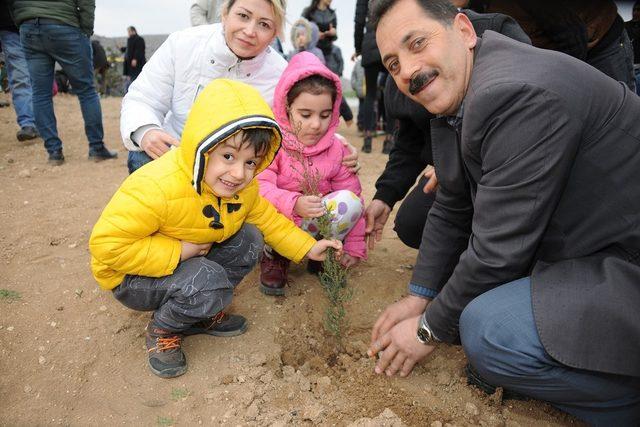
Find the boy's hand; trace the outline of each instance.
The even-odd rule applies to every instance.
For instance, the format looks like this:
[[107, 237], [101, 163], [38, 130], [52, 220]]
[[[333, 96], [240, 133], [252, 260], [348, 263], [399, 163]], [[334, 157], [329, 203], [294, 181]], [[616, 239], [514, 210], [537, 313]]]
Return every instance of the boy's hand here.
[[336, 240], [332, 240], [322, 239], [315, 244], [309, 251], [306, 256], [310, 259], [318, 261], [324, 261], [326, 257], [326, 253], [327, 249], [332, 248], [336, 250], [336, 258], [340, 258], [342, 255], [342, 242]]
[[211, 248], [212, 244], [211, 243], [199, 244], [183, 241], [181, 241], [182, 250], [181, 251], [180, 262], [190, 258], [197, 256], [204, 256], [208, 253]]
[[140, 142], [140, 146], [152, 159], [156, 159], [160, 157], [168, 151], [171, 145], [175, 146], [179, 146], [179, 141], [165, 131], [158, 129], [153, 129], [146, 132]]
[[321, 198], [317, 196], [300, 196], [296, 201], [294, 208], [294, 212], [299, 216], [303, 218], [316, 218], [322, 216], [326, 210]]
[[348, 268], [352, 267], [356, 265], [360, 262], [360, 258], [354, 257], [348, 254], [344, 253], [341, 258], [340, 261], [341, 265], [342, 265], [347, 268]]

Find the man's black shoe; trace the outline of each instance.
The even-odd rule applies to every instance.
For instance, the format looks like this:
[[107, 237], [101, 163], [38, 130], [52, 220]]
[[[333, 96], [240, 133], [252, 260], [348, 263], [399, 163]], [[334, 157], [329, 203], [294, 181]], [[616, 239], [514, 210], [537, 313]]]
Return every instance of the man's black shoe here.
[[383, 143], [382, 153], [385, 154], [389, 154], [394, 145], [394, 142], [392, 138], [386, 138]]
[[32, 126], [26, 126], [22, 128], [17, 132], [16, 137], [21, 142], [35, 139], [39, 137], [40, 136], [36, 128]]
[[118, 157], [117, 151], [110, 150], [103, 146], [101, 148], [89, 151], [89, 160], [93, 160], [93, 161], [97, 162], [110, 159], [114, 159]]
[[63, 164], [65, 160], [62, 150], [56, 150], [56, 151], [49, 153], [48, 162], [51, 165], [55, 166], [59, 166]]
[[[467, 384], [472, 385], [478, 388], [488, 395], [492, 395], [496, 392], [497, 388], [484, 380], [472, 366], [471, 364], [467, 364], [465, 368], [465, 372], [467, 376]], [[502, 400], [529, 400], [529, 398], [519, 393], [515, 392], [503, 388]]]
[[365, 137], [364, 140], [364, 144], [362, 148], [362, 151], [365, 153], [371, 153], [372, 149], [372, 138], [370, 137]]

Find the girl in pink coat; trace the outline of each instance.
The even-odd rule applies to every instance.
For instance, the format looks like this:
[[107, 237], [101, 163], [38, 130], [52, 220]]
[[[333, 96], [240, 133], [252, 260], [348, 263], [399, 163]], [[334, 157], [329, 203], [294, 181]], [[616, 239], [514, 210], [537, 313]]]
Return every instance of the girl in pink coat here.
[[[268, 168], [258, 175], [261, 195], [273, 203], [280, 212], [313, 235], [318, 235], [317, 219], [328, 210], [332, 217], [332, 237], [344, 241], [344, 254], [340, 261], [346, 267], [353, 266], [366, 257], [365, 224], [361, 187], [358, 177], [342, 165], [342, 157], [350, 153], [341, 142], [344, 138], [335, 133], [339, 123], [339, 109], [342, 93], [340, 80], [311, 53], [303, 51], [293, 57], [276, 86], [274, 100], [274, 114], [283, 134], [282, 145], [275, 159]], [[287, 276], [289, 260], [266, 247], [261, 263], [261, 290], [267, 295], [283, 295]], [[305, 183], [309, 183], [309, 176], [318, 194], [310, 195]], [[310, 265], [310, 271], [319, 269], [317, 265]]]

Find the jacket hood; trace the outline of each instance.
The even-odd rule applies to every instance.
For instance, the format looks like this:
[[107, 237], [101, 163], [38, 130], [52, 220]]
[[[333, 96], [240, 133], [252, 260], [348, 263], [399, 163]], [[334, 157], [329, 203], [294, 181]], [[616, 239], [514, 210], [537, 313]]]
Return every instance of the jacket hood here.
[[307, 38], [308, 41], [303, 50], [310, 50], [316, 47], [319, 39], [319, 31], [318, 27], [315, 23], [311, 22], [304, 18], [300, 18], [294, 22], [291, 31], [291, 41], [294, 49], [299, 50], [298, 46], [296, 46], [296, 36], [298, 31], [302, 30], [306, 32]]
[[208, 84], [202, 92], [198, 95], [186, 121], [177, 155], [182, 168], [192, 180], [192, 184], [197, 192], [201, 194], [203, 188], [209, 188], [204, 181], [204, 176], [208, 159], [208, 153], [222, 141], [245, 129], [252, 128], [265, 128], [273, 130], [273, 139], [263, 160], [256, 170], [255, 175], [267, 168], [274, 158], [279, 148], [282, 139], [279, 127], [269, 106], [256, 89], [244, 83], [226, 79], [217, 79]]
[[[335, 132], [339, 124], [339, 109], [342, 97], [342, 91], [339, 77], [322, 64], [316, 56], [308, 52], [302, 52], [293, 56], [278, 83], [275, 90], [274, 103], [274, 112], [283, 133], [282, 145], [287, 149], [299, 151], [308, 156], [318, 154], [331, 146], [335, 137]], [[324, 136], [313, 146], [304, 146], [298, 142], [290, 124], [287, 112], [287, 94], [295, 83], [312, 75], [320, 75], [332, 81], [337, 89], [337, 95], [334, 104], [330, 124]]]

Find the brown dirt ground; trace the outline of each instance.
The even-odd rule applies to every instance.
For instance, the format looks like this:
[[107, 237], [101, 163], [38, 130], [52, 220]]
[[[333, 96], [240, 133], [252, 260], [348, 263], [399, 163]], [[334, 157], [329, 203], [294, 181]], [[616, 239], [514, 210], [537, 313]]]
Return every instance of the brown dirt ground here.
[[[251, 320], [247, 333], [237, 338], [188, 337], [185, 347], [190, 369], [184, 376], [170, 380], [159, 379], [148, 370], [142, 332], [149, 316], [121, 306], [108, 292], [99, 291], [89, 271], [88, 239], [93, 225], [109, 198], [126, 176], [126, 154], [118, 135], [120, 98], [102, 99], [106, 145], [119, 150], [119, 160], [90, 164], [78, 102], [73, 96], [58, 95], [54, 101], [67, 161], [62, 167], [48, 167], [41, 141], [26, 147], [15, 139], [16, 126], [13, 108], [0, 109], [0, 290], [19, 293], [0, 292], [0, 425], [220, 425], [403, 425], [462, 426], [573, 425], [577, 421], [539, 402], [500, 401], [466, 385], [463, 373], [465, 358], [459, 347], [442, 346], [407, 379], [389, 379], [373, 375], [373, 362], [364, 355], [371, 326], [383, 308], [404, 294], [416, 252], [403, 246], [388, 226], [382, 244], [349, 276], [354, 295], [347, 308], [350, 325], [346, 338], [346, 351], [336, 356], [321, 324], [326, 301], [316, 277], [307, 274], [302, 266], [294, 267], [286, 298], [266, 297], [259, 292], [257, 271], [252, 272], [237, 289], [232, 309]], [[374, 144], [374, 154], [360, 156], [364, 166], [360, 176], [368, 200], [372, 195], [374, 181], [385, 165], [380, 138]], [[342, 131], [357, 147], [361, 143], [351, 128]]]

